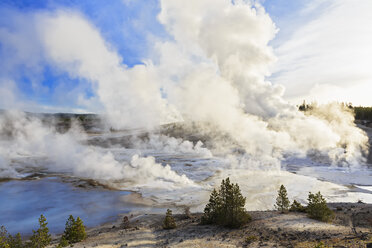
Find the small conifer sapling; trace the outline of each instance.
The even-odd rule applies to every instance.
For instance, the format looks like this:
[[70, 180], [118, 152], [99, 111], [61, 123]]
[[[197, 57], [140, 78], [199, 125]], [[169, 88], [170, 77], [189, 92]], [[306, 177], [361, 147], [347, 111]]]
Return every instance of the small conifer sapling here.
[[278, 189], [278, 195], [276, 199], [276, 203], [275, 207], [282, 213], [287, 212], [289, 209], [290, 202], [287, 195], [287, 191], [283, 184], [282, 186], [281, 184], [279, 191]]
[[250, 221], [251, 219], [250, 215], [246, 211], [244, 207], [245, 205], [246, 198], [242, 196], [239, 186], [236, 184], [230, 183], [230, 179], [226, 178], [225, 180], [222, 180], [221, 185], [219, 190], [214, 189], [210, 196], [209, 202], [206, 206], [204, 210], [204, 214], [201, 221], [202, 224], [214, 224], [221, 225], [234, 228], [239, 227]]
[[172, 229], [176, 228], [176, 223], [174, 219], [172, 214], [172, 210], [168, 209], [167, 210], [166, 214], [163, 224], [163, 228], [166, 229]]
[[294, 200], [289, 210], [293, 212], [306, 212], [306, 207], [302, 206], [301, 203], [297, 202], [299, 201]]
[[316, 219], [324, 222], [328, 222], [332, 220], [334, 218], [334, 214], [333, 211], [328, 208], [326, 201], [323, 197], [320, 192], [314, 194], [310, 192], [309, 191], [308, 200], [308, 205], [306, 209], [307, 212], [310, 218]]
[[[64, 233], [62, 237], [63, 238], [68, 241], [69, 244], [71, 244], [79, 242], [85, 239], [86, 237], [85, 226], [83, 225], [83, 221], [78, 216], [76, 220], [75, 220], [73, 216], [71, 214], [66, 222], [65, 229]], [[62, 238], [61, 241], [62, 243]]]
[[39, 219], [39, 229], [36, 231], [33, 230], [33, 234], [30, 238], [30, 240], [29, 247], [36, 248], [41, 248], [45, 247], [51, 243], [51, 236], [49, 233], [49, 229], [47, 226], [46, 218], [42, 215], [41, 215]]

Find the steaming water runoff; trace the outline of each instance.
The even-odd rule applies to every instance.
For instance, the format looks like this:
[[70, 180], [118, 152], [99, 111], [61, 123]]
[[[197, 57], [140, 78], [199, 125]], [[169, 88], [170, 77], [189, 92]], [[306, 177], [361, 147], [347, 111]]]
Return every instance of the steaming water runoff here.
[[[13, 138], [2, 139], [0, 169], [0, 224], [6, 226], [10, 232], [20, 232], [27, 235], [33, 229], [37, 228], [37, 218], [42, 214], [46, 215], [52, 233], [59, 233], [63, 231], [66, 218], [71, 214], [82, 218], [87, 226], [93, 226], [114, 220], [119, 213], [140, 212], [144, 213], [163, 212], [165, 208], [171, 208], [176, 212], [182, 212], [185, 206], [190, 207], [192, 211], [202, 211], [211, 190], [219, 185], [220, 181], [228, 176], [241, 187], [243, 195], [247, 198], [246, 208], [250, 210], [260, 210], [273, 209], [277, 189], [282, 183], [286, 186], [291, 200], [296, 199], [305, 203], [309, 191], [321, 191], [330, 202], [353, 202], [361, 200], [372, 204], [372, 171], [370, 166], [342, 166], [332, 165], [320, 157], [308, 156], [287, 156], [282, 158], [279, 168], [263, 165], [250, 159], [244, 152], [238, 150], [228, 155], [215, 149], [208, 149], [208, 140], [204, 137], [193, 137], [187, 134], [180, 135], [179, 130], [167, 131], [147, 132], [139, 130], [93, 133], [82, 135], [81, 131], [72, 131], [62, 134], [57, 134], [46, 128], [40, 128], [43, 124], [28, 122], [22, 126], [22, 133], [12, 134]], [[28, 132], [30, 127], [35, 132]]]

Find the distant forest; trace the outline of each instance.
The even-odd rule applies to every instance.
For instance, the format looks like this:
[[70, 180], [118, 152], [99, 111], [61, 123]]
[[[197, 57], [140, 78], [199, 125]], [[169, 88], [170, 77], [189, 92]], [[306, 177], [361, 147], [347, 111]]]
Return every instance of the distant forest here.
[[353, 108], [355, 115], [355, 119], [360, 120], [365, 120], [372, 121], [372, 107], [353, 107]]
[[[350, 104], [341, 103], [342, 106], [353, 110], [355, 117], [356, 120], [361, 120], [372, 121], [372, 107], [364, 107], [360, 106], [356, 107], [352, 106], [352, 104], [348, 103]], [[298, 110], [303, 111], [307, 111], [312, 109], [317, 105], [313, 103], [311, 104], [306, 104], [305, 102], [297, 107], [300, 109]]]

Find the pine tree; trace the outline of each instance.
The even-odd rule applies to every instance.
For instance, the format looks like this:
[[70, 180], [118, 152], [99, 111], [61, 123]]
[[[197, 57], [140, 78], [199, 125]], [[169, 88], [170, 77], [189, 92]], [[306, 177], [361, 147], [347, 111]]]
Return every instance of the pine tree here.
[[288, 211], [290, 202], [287, 195], [287, 191], [283, 184], [282, 186], [281, 184], [279, 191], [278, 189], [278, 195], [276, 199], [276, 203], [275, 207], [280, 211], [283, 213], [287, 211]]
[[204, 214], [202, 218], [202, 224], [216, 224], [225, 226], [230, 227], [239, 227], [247, 222], [251, 219], [249, 215], [244, 208], [246, 199], [241, 194], [239, 186], [235, 184], [230, 183], [230, 179], [228, 177], [226, 180], [222, 180], [219, 192], [214, 189], [210, 196], [209, 202], [206, 206], [204, 210]]
[[36, 231], [33, 230], [33, 234], [30, 239], [31, 242], [29, 243], [30, 247], [35, 248], [41, 248], [45, 247], [50, 244], [51, 240], [51, 236], [49, 233], [49, 229], [47, 226], [46, 218], [42, 215], [41, 215], [39, 219], [39, 229]]
[[290, 211], [295, 212], [304, 212], [306, 211], [306, 207], [302, 206], [298, 201], [294, 200], [292, 204], [291, 203]]
[[71, 215], [70, 215], [66, 222], [65, 227], [64, 234], [63, 234], [61, 239], [62, 241], [62, 237], [63, 238], [68, 241], [72, 243], [72, 242], [74, 238], [73, 230], [75, 221], [74, 217]]
[[85, 239], [86, 237], [85, 227], [82, 220], [81, 221], [80, 217], [77, 217], [76, 222], [75, 220], [75, 225], [74, 225], [76, 232], [76, 238], [77, 242], [79, 242]]
[[71, 244], [79, 242], [85, 239], [86, 237], [85, 226], [83, 225], [83, 221], [78, 216], [76, 220], [75, 220], [73, 216], [71, 214], [66, 222], [65, 229], [65, 230], [63, 235], [61, 239], [61, 244], [62, 242], [62, 238], [66, 240]]
[[14, 237], [11, 235], [9, 235], [8, 241], [11, 248], [22, 248], [24, 247], [20, 233], [17, 233]]
[[176, 223], [172, 215], [172, 210], [168, 209], [167, 210], [166, 214], [163, 224], [163, 228], [166, 229], [172, 229], [176, 228]]
[[60, 242], [57, 247], [57, 248], [66, 247], [70, 244], [69, 243], [67, 239], [66, 239], [64, 235], [62, 235]]
[[221, 209], [220, 213], [218, 213], [217, 223], [218, 223], [222, 225], [227, 225], [227, 223], [232, 217], [230, 209], [232, 207], [232, 197], [233, 199], [232, 192], [232, 186], [229, 178], [226, 178], [226, 180], [222, 180], [220, 188], [221, 205]]
[[206, 206], [204, 210], [204, 215], [203, 215], [201, 220], [202, 222], [202, 224], [210, 224], [217, 223], [218, 221], [219, 212], [221, 209], [221, 201], [220, 196], [217, 190], [215, 189], [214, 188], [210, 196], [209, 202]]
[[0, 229], [0, 248], [10, 248], [10, 246], [8, 242], [8, 238], [7, 237], [8, 233], [5, 227], [3, 226], [1, 226]]
[[7, 240], [2, 238], [1, 236], [0, 238], [0, 248], [10, 248], [10, 246], [7, 241]]
[[228, 192], [227, 205], [228, 206], [227, 211], [227, 215], [225, 215], [229, 218], [225, 221], [225, 225], [231, 227], [238, 227], [247, 222], [251, 219], [250, 218], [246, 212], [246, 210], [244, 209], [246, 198], [241, 195], [240, 190], [238, 184], [231, 184], [231, 189], [230, 187], [231, 192]]
[[310, 218], [316, 219], [321, 221], [328, 222], [332, 220], [334, 216], [334, 213], [328, 207], [326, 201], [323, 197], [320, 192], [313, 194], [309, 191], [308, 201], [308, 205], [306, 209], [307, 212]]
[[14, 237], [10, 234], [8, 234], [8, 232], [4, 226], [1, 226], [0, 229], [0, 248], [22, 248], [24, 247], [20, 233], [17, 233]]

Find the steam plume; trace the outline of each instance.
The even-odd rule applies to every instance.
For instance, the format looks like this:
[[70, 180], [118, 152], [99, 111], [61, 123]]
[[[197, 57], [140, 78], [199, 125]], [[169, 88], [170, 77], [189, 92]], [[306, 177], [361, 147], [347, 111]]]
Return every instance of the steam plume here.
[[[26, 117], [23, 112], [14, 111], [6, 112], [0, 119], [0, 132], [2, 139], [0, 154], [0, 177], [17, 177], [18, 174], [15, 169], [20, 171], [24, 170], [24, 163], [29, 167], [34, 167], [53, 172], [71, 173], [77, 177], [95, 179], [104, 183], [111, 181], [120, 180], [126, 182], [126, 187], [137, 186], [139, 184], [164, 181], [167, 187], [193, 186], [193, 182], [183, 175], [181, 176], [170, 169], [169, 165], [163, 166], [155, 162], [153, 157], [141, 158], [138, 154], [128, 155], [131, 157], [129, 161], [121, 161], [116, 159], [114, 155], [109, 151], [105, 151], [97, 147], [83, 145], [84, 133], [76, 126], [70, 129], [67, 133], [61, 134], [57, 133], [53, 128], [49, 128], [43, 125], [40, 120], [32, 117]], [[29, 160], [23, 161], [28, 158], [32, 158], [36, 159], [34, 164]]]
[[[153, 127], [165, 123], [180, 121], [194, 122], [202, 126], [208, 126], [227, 134], [252, 157], [274, 164], [273, 158], [280, 160], [284, 153], [300, 153], [305, 154], [309, 151], [316, 150], [326, 153], [333, 159], [350, 163], [358, 163], [363, 162], [362, 152], [367, 140], [364, 134], [353, 124], [351, 114], [332, 107], [327, 113], [340, 120], [346, 120], [337, 123], [329, 120], [330, 116], [323, 115], [305, 116], [282, 99], [283, 88], [265, 81], [265, 76], [269, 75], [268, 65], [275, 60], [272, 50], [267, 44], [275, 35], [276, 27], [260, 5], [253, 6], [245, 1], [212, 0], [189, 1], [188, 6], [177, 0], [161, 0], [162, 9], [158, 18], [174, 39], [165, 41], [156, 41], [152, 53], [143, 64], [128, 68], [121, 63], [121, 59], [104, 41], [94, 27], [76, 13], [60, 12], [40, 17], [40, 32], [44, 48], [49, 59], [60, 68], [69, 72], [71, 76], [89, 79], [95, 86], [99, 97], [107, 112], [111, 125], [116, 128], [136, 127], [140, 126]], [[341, 146], [346, 147], [345, 153], [338, 151]]]

